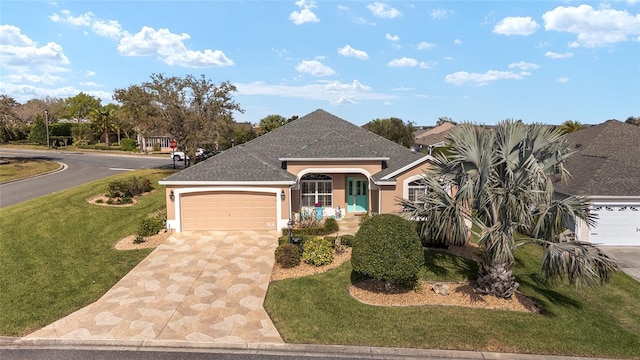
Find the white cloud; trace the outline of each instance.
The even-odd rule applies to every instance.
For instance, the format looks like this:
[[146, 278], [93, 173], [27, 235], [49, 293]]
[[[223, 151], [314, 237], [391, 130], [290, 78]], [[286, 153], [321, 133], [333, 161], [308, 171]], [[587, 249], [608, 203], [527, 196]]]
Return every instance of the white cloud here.
[[561, 77], [557, 79], [557, 83], [565, 83], [569, 82], [570, 79], [566, 77]]
[[464, 42], [460, 39], [455, 39], [454, 42], [454, 44], [459, 45], [460, 45]]
[[399, 40], [399, 36], [398, 35], [394, 35], [387, 33], [386, 32], [385, 39], [389, 41], [396, 42]]
[[490, 70], [484, 73], [470, 73], [465, 71], [461, 71], [446, 75], [445, 78], [445, 82], [460, 86], [468, 83], [482, 86], [494, 81], [508, 79], [519, 80], [531, 74], [527, 72], [522, 72], [518, 73], [510, 71], [502, 71]]
[[49, 16], [49, 19], [54, 22], [66, 23], [75, 26], [83, 26], [87, 27], [91, 25], [94, 17], [95, 17], [93, 13], [89, 12], [76, 16], [71, 15], [70, 10], [62, 10], [61, 12], [62, 16], [55, 13]]
[[388, 101], [386, 101], [382, 104], [385, 106], [389, 106], [394, 104], [392, 102], [387, 100]]
[[80, 85], [94, 87], [104, 87], [102, 86], [104, 85], [93, 82], [80, 82]]
[[167, 29], [162, 29], [156, 30], [150, 27], [145, 26], [136, 34], [123, 37], [118, 46], [118, 50], [122, 56], [148, 56], [155, 55], [167, 64], [191, 68], [199, 68], [217, 66], [231, 66], [235, 63], [225, 55], [222, 51], [218, 50], [213, 51], [209, 49], [202, 51], [195, 51], [187, 49], [182, 41], [190, 39], [190, 35], [185, 33], [179, 34], [172, 33]]
[[96, 75], [96, 72], [95, 71], [87, 70], [85, 74], [86, 77], [92, 77]]
[[338, 51], [339, 54], [348, 57], [356, 57], [354, 58], [365, 60], [369, 58], [368, 54], [364, 51], [355, 49], [349, 45], [347, 45], [342, 48], [339, 48]]
[[371, 11], [374, 16], [381, 18], [395, 18], [401, 16], [402, 14], [400, 11], [387, 5], [387, 4], [379, 2], [374, 2], [366, 7]]
[[66, 98], [74, 96], [81, 92], [95, 97], [102, 100], [103, 103], [108, 103], [113, 102], [112, 97], [112, 92], [110, 92], [99, 90], [90, 90], [78, 89], [72, 86], [66, 86], [58, 88], [47, 88], [25, 84], [16, 84], [2, 81], [4, 82], [0, 82], [0, 93], [9, 94], [17, 101], [21, 103], [24, 103], [35, 98], [43, 98], [47, 97], [58, 98]]
[[540, 68], [540, 66], [534, 63], [528, 63], [523, 61], [519, 61], [521, 62], [509, 64], [508, 67], [511, 68], [517, 68], [523, 70], [536, 69]]
[[520, 35], [525, 36], [533, 34], [539, 26], [531, 17], [506, 17], [498, 22], [494, 27], [493, 32], [498, 34], [505, 35]]
[[626, 11], [622, 11], [606, 8], [596, 10], [589, 5], [584, 4], [577, 7], [564, 7], [560, 6], [542, 15], [545, 25], [546, 30], [572, 33], [577, 35], [577, 40], [569, 44], [572, 47], [597, 47], [627, 41], [631, 39], [636, 41], [640, 40], [640, 14], [634, 16]]
[[316, 60], [304, 60], [296, 66], [296, 71], [303, 73], [309, 73], [315, 76], [330, 76], [335, 74], [335, 71], [329, 67]]
[[129, 34], [123, 30], [119, 22], [114, 20], [98, 20], [93, 23], [91, 27], [94, 32], [95, 33], [100, 36], [110, 38], [116, 40], [118, 39]]
[[374, 22], [370, 22], [366, 19], [362, 17], [356, 17], [354, 20], [354, 22], [360, 25], [365, 25], [374, 26], [377, 24]]
[[263, 95], [280, 96], [327, 101], [334, 104], [342, 98], [343, 102], [349, 100], [353, 101], [374, 100], [395, 100], [397, 96], [378, 93], [373, 92], [371, 87], [363, 84], [354, 79], [351, 83], [344, 83], [337, 81], [319, 81], [314, 83], [297, 86], [279, 84], [275, 85], [267, 84], [263, 82], [239, 83], [235, 83], [239, 95]]
[[25, 82], [29, 82], [37, 84], [51, 85], [64, 81], [61, 77], [47, 73], [41, 75], [37, 75], [26, 73], [20, 74], [11, 74], [6, 77], [6, 81], [16, 83]]
[[351, 104], [355, 104], [357, 103], [353, 97], [347, 96], [342, 96], [337, 99], [337, 100], [333, 102], [336, 105]]
[[[9, 25], [0, 25], [0, 58], [3, 60], [0, 64], [6, 74], [13, 76], [14, 81], [19, 79], [36, 83], [41, 83], [50, 84], [61, 81], [60, 77], [50, 74], [57, 72], [69, 72], [68, 66], [70, 62], [63, 50], [61, 45], [54, 42], [50, 42], [45, 45], [40, 46], [27, 36], [21, 33], [21, 29], [15, 26]], [[34, 72], [40, 72], [40, 74], [34, 74]]]
[[573, 57], [573, 53], [569, 52], [562, 53], [558, 53], [550, 51], [545, 52], [545, 56], [554, 59], [560, 59]]
[[408, 87], [400, 86], [402, 87], [392, 88], [391, 91], [411, 91], [416, 89], [412, 87]]
[[310, 9], [317, 7], [315, 1], [298, 0], [295, 4], [302, 9], [299, 11], [294, 11], [289, 15], [289, 19], [293, 21], [295, 25], [299, 25], [310, 22], [312, 23], [316, 23], [320, 21], [316, 14]]
[[416, 47], [418, 50], [431, 49], [437, 45], [434, 43], [424, 42], [420, 42]]
[[433, 9], [429, 14], [431, 18], [436, 19], [442, 19], [446, 18], [449, 14], [453, 14], [454, 12], [453, 10], [439, 9]]
[[428, 63], [420, 62], [413, 58], [404, 57], [392, 60], [386, 66], [393, 67], [418, 67], [426, 69], [430, 69], [438, 63], [434, 62]]

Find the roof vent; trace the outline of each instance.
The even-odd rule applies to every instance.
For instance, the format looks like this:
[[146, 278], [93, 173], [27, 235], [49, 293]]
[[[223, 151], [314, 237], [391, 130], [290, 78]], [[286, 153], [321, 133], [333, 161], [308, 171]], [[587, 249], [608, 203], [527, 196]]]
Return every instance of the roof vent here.
[[287, 168], [287, 161], [282, 161], [281, 164], [281, 169], [286, 170]]
[[578, 143], [574, 145], [575, 148], [579, 148], [583, 145], [579, 143]]

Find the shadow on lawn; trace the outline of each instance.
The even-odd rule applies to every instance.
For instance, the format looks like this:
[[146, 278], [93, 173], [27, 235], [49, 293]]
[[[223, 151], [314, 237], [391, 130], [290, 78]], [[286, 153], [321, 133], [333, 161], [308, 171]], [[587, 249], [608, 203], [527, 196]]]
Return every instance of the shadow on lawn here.
[[578, 310], [582, 309], [582, 306], [580, 302], [568, 296], [550, 288], [550, 284], [546, 282], [536, 273], [531, 273], [527, 274], [524, 274], [517, 276], [516, 281], [520, 283], [521, 286], [531, 288], [536, 294], [530, 294], [529, 297], [542, 305], [542, 314], [553, 317], [557, 315], [545, 304], [552, 304], [567, 307], [572, 307]]
[[437, 250], [427, 249], [424, 252], [424, 266], [427, 271], [441, 277], [450, 277], [458, 275], [470, 280], [477, 279], [478, 265], [477, 261], [451, 255]]

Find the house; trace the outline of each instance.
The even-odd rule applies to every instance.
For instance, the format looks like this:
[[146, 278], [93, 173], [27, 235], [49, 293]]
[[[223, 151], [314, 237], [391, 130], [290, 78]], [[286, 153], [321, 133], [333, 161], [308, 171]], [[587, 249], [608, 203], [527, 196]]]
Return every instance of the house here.
[[311, 210], [319, 203], [324, 217], [368, 213], [392, 213], [402, 210], [396, 201], [398, 197], [414, 199], [419, 192], [425, 190], [417, 181], [434, 159], [429, 156], [408, 149], [322, 110], [317, 110], [250, 141], [227, 150], [209, 159], [163, 179], [159, 184], [166, 185], [167, 225], [177, 231], [234, 229], [260, 230], [285, 228], [294, 214]]
[[590, 212], [598, 216], [597, 225], [589, 229], [585, 223], [579, 222], [574, 230], [577, 240], [607, 245], [631, 245], [640, 246], [640, 127], [615, 120], [609, 120], [604, 123], [586, 128], [566, 135], [566, 139], [573, 145], [575, 153], [567, 159], [565, 166], [573, 177], [566, 184], [561, 182], [555, 184], [556, 193], [562, 196], [577, 195], [588, 196], [591, 200]]
[[415, 143], [414, 148], [418, 151], [423, 151], [429, 154], [431, 154], [434, 148], [447, 146], [447, 135], [456, 125], [449, 122], [445, 122], [442, 124], [429, 129], [424, 129], [414, 132]]

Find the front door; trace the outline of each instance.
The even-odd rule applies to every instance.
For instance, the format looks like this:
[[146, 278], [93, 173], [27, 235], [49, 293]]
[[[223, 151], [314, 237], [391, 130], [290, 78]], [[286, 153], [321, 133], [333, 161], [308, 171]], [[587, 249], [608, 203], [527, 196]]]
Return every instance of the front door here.
[[347, 212], [368, 212], [368, 180], [366, 179], [348, 177], [347, 182]]

